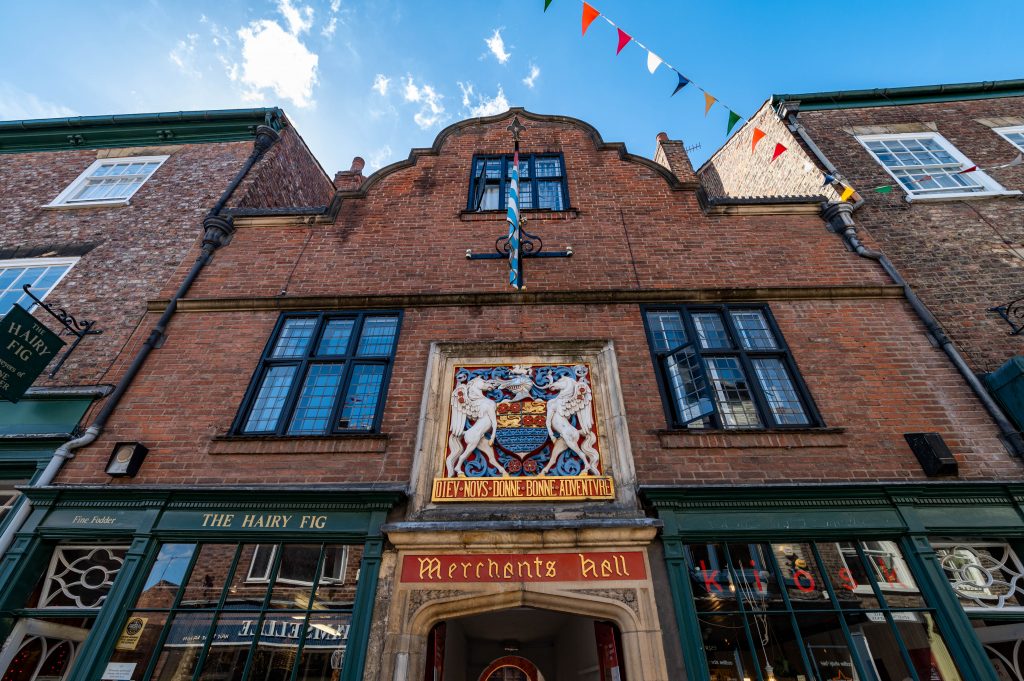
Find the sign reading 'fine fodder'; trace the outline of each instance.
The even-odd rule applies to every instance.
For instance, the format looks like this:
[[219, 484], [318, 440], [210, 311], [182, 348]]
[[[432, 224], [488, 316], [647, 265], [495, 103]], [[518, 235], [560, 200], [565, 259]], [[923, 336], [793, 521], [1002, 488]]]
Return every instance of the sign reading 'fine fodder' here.
[[17, 402], [58, 352], [66, 344], [57, 335], [40, 323], [25, 310], [15, 303], [11, 309], [0, 321], [0, 398], [13, 402]]

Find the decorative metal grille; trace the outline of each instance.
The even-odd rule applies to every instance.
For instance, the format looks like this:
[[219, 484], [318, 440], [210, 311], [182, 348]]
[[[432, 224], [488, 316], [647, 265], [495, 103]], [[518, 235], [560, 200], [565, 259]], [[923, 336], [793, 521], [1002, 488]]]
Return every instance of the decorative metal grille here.
[[980, 608], [995, 609], [1024, 607], [1024, 565], [1009, 544], [997, 542], [968, 543], [932, 542], [938, 557], [951, 586], [965, 608]]
[[54, 551], [40, 597], [39, 608], [98, 608], [102, 606], [124, 561], [129, 546], [59, 546]]

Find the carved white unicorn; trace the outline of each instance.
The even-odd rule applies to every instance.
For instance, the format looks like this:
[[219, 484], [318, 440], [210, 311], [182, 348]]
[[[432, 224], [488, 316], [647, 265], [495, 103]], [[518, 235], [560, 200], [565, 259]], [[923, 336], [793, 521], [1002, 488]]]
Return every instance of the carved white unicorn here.
[[[497, 427], [496, 402], [484, 394], [498, 385], [495, 381], [476, 376], [466, 383], [458, 384], [452, 392], [449, 444], [449, 453], [446, 459], [447, 477], [465, 476], [464, 465], [474, 451], [479, 449], [503, 477], [509, 477], [508, 473], [496, 458], [493, 448]], [[472, 424], [467, 428], [467, 420], [473, 420]]]
[[[550, 438], [554, 443], [550, 459], [540, 474], [545, 475], [557, 462], [560, 455], [568, 449], [579, 456], [584, 466], [580, 474], [599, 476], [599, 453], [594, 447], [597, 437], [593, 430], [594, 424], [592, 410], [593, 394], [590, 386], [585, 377], [581, 376], [578, 380], [570, 376], [564, 376], [544, 387], [549, 390], [557, 390], [558, 394], [547, 402], [546, 424]], [[575, 414], [578, 419], [578, 428], [572, 425], [571, 418]]]

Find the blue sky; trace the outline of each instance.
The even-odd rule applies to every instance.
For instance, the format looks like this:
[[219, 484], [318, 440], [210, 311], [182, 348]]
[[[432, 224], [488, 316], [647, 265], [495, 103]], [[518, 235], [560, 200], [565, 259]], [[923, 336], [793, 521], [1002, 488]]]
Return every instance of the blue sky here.
[[[407, 156], [411, 147], [429, 146], [440, 129], [454, 121], [519, 105], [536, 112], [576, 116], [596, 126], [606, 141], [623, 141], [632, 152], [651, 157], [658, 131], [701, 148], [690, 153], [697, 165], [724, 142], [728, 110], [716, 106], [705, 119], [701, 92], [690, 87], [670, 98], [676, 77], [663, 66], [649, 75], [646, 51], [631, 43], [616, 57], [616, 30], [599, 18], [581, 38], [581, 0], [554, 0], [545, 14], [542, 0], [421, 1], [292, 0], [193, 2], [95, 0], [91, 2], [5, 3], [0, 37], [0, 119], [10, 119], [279, 105], [284, 108], [329, 173], [348, 168], [354, 155], [364, 156], [371, 170]], [[1018, 1], [971, 3], [952, 0], [844, 3], [807, 2], [657, 2], [650, 0], [594, 0], [594, 7], [738, 113], [749, 116], [772, 93], [886, 87], [1024, 77]]]

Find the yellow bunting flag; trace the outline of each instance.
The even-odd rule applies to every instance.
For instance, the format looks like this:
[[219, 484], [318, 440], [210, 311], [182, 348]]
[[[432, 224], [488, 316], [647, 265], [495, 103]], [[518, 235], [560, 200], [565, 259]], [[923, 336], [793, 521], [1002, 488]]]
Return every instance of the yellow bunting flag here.
[[849, 186], [845, 188], [840, 197], [840, 200], [844, 202], [848, 200], [852, 196], [854, 192], [854, 188]]
[[716, 101], [717, 101], [715, 97], [706, 92], [704, 93], [705, 101], [705, 116], [707, 115], [710, 109]]

